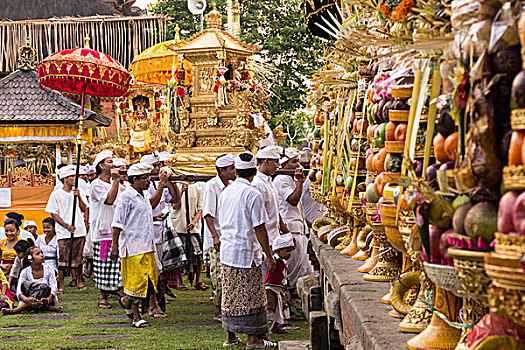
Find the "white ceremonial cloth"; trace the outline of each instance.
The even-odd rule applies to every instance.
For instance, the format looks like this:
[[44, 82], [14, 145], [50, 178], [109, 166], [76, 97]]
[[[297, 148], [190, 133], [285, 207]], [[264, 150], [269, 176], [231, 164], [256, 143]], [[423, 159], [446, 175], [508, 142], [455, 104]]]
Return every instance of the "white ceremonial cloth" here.
[[[203, 219], [208, 215], [214, 218], [215, 228], [220, 238], [221, 234], [220, 227], [218, 223], [219, 214], [219, 210], [218, 206], [219, 202], [219, 198], [221, 194], [226, 187], [218, 175], [217, 175], [206, 183], [204, 192], [203, 197]], [[209, 249], [213, 247], [213, 238], [210, 231], [207, 225], [204, 221], [204, 234], [203, 251], [207, 251]]]
[[[53, 258], [58, 259], [58, 249], [56, 235], [52, 238], [48, 245], [45, 239], [45, 235], [40, 235], [35, 242], [35, 246], [39, 247], [42, 251], [45, 257], [50, 258], [55, 257]], [[46, 259], [44, 264], [54, 269], [56, 269], [57, 260]]]
[[98, 242], [112, 239], [112, 229], [111, 225], [113, 220], [116, 204], [119, 196], [124, 190], [123, 186], [119, 185], [118, 193], [113, 205], [107, 205], [105, 202], [112, 187], [113, 180], [109, 183], [108, 183], [97, 178], [91, 184], [91, 194], [89, 199], [90, 203], [90, 224], [91, 242]]
[[134, 256], [147, 253], [154, 251], [154, 240], [153, 213], [149, 198], [150, 198], [148, 191], [143, 192], [144, 196], [132, 187], [130, 187], [123, 192], [118, 200], [113, 220], [112, 227], [118, 228], [122, 230], [119, 238], [119, 256], [122, 258]]
[[[28, 281], [43, 283], [47, 284], [51, 289], [51, 294], [54, 295], [55, 302], [55, 306], [58, 305], [57, 292], [57, 282], [55, 274], [55, 269], [51, 268], [47, 265], [43, 265], [44, 272], [43, 277], [39, 279], [34, 279], [32, 271], [32, 267], [30, 266], [22, 270], [20, 274], [17, 286], [17, 290], [16, 294], [18, 298], [22, 294], [21, 287], [23, 282]], [[23, 303], [21, 300], [20, 302], [22, 305]]]
[[251, 185], [258, 190], [262, 195], [268, 219], [265, 225], [268, 232], [269, 244], [271, 245], [275, 238], [279, 236], [279, 199], [277, 190], [271, 179], [271, 177], [258, 171]]
[[[163, 188], [162, 196], [157, 206], [153, 210], [153, 216], [156, 216], [160, 214], [166, 209], [169, 214], [170, 208], [170, 202], [172, 197], [167, 188]], [[166, 221], [169, 219], [167, 218], [162, 221], [153, 221], [155, 241], [156, 244], [163, 244], [163, 234], [165, 230], [166, 226]], [[148, 190], [150, 198], [154, 195], [158, 186], [158, 182], [152, 181]]]
[[[181, 203], [179, 209], [172, 209], [170, 219], [174, 229], [178, 233], [187, 233], [187, 222], [186, 213], [185, 196], [188, 195], [189, 219], [190, 221], [194, 219], [198, 211], [202, 209], [203, 196], [203, 192], [201, 188], [198, 184], [190, 184], [187, 190], [182, 194], [181, 199]], [[191, 231], [191, 233], [201, 233], [197, 224]]]
[[310, 191], [310, 185], [311, 181], [307, 178], [303, 186], [303, 191], [301, 199], [302, 204], [304, 212], [305, 219], [312, 223], [319, 218], [323, 216], [327, 208], [323, 205], [312, 198]]
[[237, 178], [234, 182], [225, 189], [221, 195], [219, 201], [219, 206], [221, 213], [219, 219], [219, 223], [221, 230], [221, 244], [220, 255], [221, 263], [230, 266], [240, 268], [250, 268], [253, 262], [257, 266], [262, 265], [262, 250], [256, 236], [254, 228], [260, 226], [269, 220], [265, 210], [262, 195], [253, 187], [249, 181], [243, 178]]
[[[51, 214], [58, 214], [66, 224], [71, 225], [72, 220], [73, 204], [74, 196], [72, 191], [68, 193], [61, 188], [53, 191], [50, 196], [46, 206], [45, 211]], [[84, 217], [77, 200], [75, 219], [75, 228], [74, 237], [86, 237], [86, 229], [84, 221]], [[71, 238], [71, 233], [64, 227], [57, 223], [55, 230], [56, 234], [58, 240]], [[88, 201], [82, 189], [79, 188], [80, 196], [87, 207], [89, 205]]]
[[277, 175], [273, 182], [278, 192], [279, 198], [279, 209], [283, 220], [291, 232], [295, 232], [303, 234], [307, 233], [308, 228], [304, 217], [301, 199], [296, 207], [292, 205], [287, 200], [294, 191], [297, 185], [293, 177], [286, 175]]

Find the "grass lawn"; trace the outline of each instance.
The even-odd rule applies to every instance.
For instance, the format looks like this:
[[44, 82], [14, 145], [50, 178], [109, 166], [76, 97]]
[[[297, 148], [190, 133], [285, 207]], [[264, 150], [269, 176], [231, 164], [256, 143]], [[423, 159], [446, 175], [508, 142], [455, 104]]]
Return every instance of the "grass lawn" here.
[[[222, 349], [225, 338], [225, 332], [220, 325], [212, 320], [214, 307], [209, 299], [211, 291], [198, 291], [191, 288], [187, 291], [176, 291], [178, 298], [170, 301], [167, 307], [168, 318], [158, 319], [145, 316], [145, 319], [153, 326], [143, 329], [134, 329], [113, 295], [109, 301], [113, 308], [109, 310], [104, 310], [97, 307], [98, 299], [98, 291], [91, 280], [85, 282], [89, 289], [81, 292], [77, 288], [66, 287], [66, 294], [59, 296], [59, 305], [64, 307], [64, 314], [47, 313], [27, 313], [0, 317], [0, 349], [179, 349]], [[273, 335], [271, 341], [309, 339], [307, 322], [295, 322], [301, 329], [282, 335]], [[244, 349], [244, 346], [237, 346], [229, 349]], [[241, 336], [242, 341], [247, 339]]]

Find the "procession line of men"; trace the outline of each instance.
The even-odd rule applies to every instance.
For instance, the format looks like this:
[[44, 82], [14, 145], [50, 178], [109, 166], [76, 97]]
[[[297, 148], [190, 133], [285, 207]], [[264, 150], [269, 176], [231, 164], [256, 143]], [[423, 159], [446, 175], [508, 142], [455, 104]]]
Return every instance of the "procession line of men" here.
[[[213, 299], [216, 308], [214, 318], [221, 321], [227, 333], [226, 345], [238, 343], [237, 334], [248, 334], [247, 347], [276, 346], [262, 337], [267, 333], [267, 304], [263, 270], [272, 271], [276, 268], [271, 244], [281, 234], [292, 233], [295, 247], [288, 261], [288, 286], [294, 289], [298, 278], [313, 273], [306, 253], [310, 222], [305, 219], [301, 200], [305, 186], [305, 177], [299, 163], [299, 152], [293, 148], [286, 148], [284, 152], [277, 146], [269, 146], [259, 150], [256, 156], [246, 151], [235, 157], [229, 153], [216, 159], [217, 175], [206, 183], [203, 198], [202, 215], [205, 220], [203, 250], [209, 253]], [[150, 316], [165, 317], [162, 304], [167, 285], [159, 282], [159, 271], [163, 266], [163, 255], [166, 251], [166, 230], [174, 227], [167, 218], [170, 206], [181, 208], [181, 190], [169, 180], [170, 168], [162, 168], [158, 157], [153, 154], [144, 155], [140, 162], [129, 167], [126, 177], [120, 175], [110, 151], [102, 151], [95, 160], [97, 179], [92, 182], [88, 201], [82, 189], [74, 189], [74, 166], [66, 166], [59, 170], [59, 177], [64, 186], [54, 191], [46, 209], [58, 223], [57, 231], [60, 258], [59, 266], [68, 266], [70, 238], [74, 236], [72, 268], [78, 268], [85, 241], [86, 227], [89, 223], [93, 252], [94, 281], [101, 292], [99, 307], [108, 306], [108, 294], [117, 294], [121, 304], [135, 327], [143, 328], [150, 325], [141, 318], [139, 306], [150, 308]], [[184, 222], [189, 234], [198, 220], [199, 207], [190, 208], [187, 201], [184, 209], [194, 212], [193, 219]], [[282, 168], [295, 170], [294, 176], [280, 175], [271, 180], [280, 164]], [[68, 224], [72, 222], [73, 196], [79, 198], [74, 226]], [[199, 242], [194, 242], [191, 233], [185, 240], [200, 255]], [[159, 175], [159, 181], [150, 181], [150, 175]], [[186, 196], [191, 195], [185, 186]], [[197, 259], [196, 269], [201, 269]]]
[[[204, 195], [203, 213], [207, 226], [205, 241], [210, 249], [213, 293], [216, 306], [216, 318], [221, 314], [223, 327], [228, 332], [224, 345], [231, 345], [240, 342], [235, 334], [248, 334], [247, 347], [270, 347], [276, 345], [263, 338], [267, 331], [267, 302], [263, 279], [263, 268], [272, 271], [276, 269], [271, 244], [280, 234], [292, 233], [295, 243], [295, 247], [288, 262], [288, 286], [294, 289], [298, 278], [312, 273], [307, 254], [307, 238], [309, 223], [304, 216], [301, 200], [305, 178], [303, 171], [299, 166], [299, 152], [293, 148], [287, 148], [281, 158], [282, 148], [275, 146], [269, 146], [259, 150], [256, 156], [246, 151], [236, 157], [230, 154], [219, 157], [216, 162], [218, 175], [207, 183]], [[294, 176], [278, 175], [272, 182], [272, 178], [280, 164], [283, 168], [295, 170]], [[263, 265], [263, 252], [266, 260]]]

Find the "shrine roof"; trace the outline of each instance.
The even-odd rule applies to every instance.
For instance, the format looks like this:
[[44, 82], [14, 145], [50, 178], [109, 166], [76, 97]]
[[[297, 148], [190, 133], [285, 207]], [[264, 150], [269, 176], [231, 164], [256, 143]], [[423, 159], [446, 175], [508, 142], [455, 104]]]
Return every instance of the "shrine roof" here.
[[[64, 97], [60, 93], [46, 92], [39, 87], [38, 76], [35, 70], [17, 70], [1, 80], [0, 81], [0, 124], [74, 124], [80, 122], [80, 106], [72, 101]], [[84, 118], [88, 127], [93, 126], [109, 126], [111, 123], [111, 119], [85, 108], [85, 114]]]
[[192, 36], [185, 40], [179, 41], [178, 43], [165, 45], [176, 52], [188, 52], [202, 50], [202, 51], [229, 49], [246, 55], [250, 55], [260, 51], [262, 47], [248, 44], [244, 42], [227, 32], [216, 28], [208, 28]]

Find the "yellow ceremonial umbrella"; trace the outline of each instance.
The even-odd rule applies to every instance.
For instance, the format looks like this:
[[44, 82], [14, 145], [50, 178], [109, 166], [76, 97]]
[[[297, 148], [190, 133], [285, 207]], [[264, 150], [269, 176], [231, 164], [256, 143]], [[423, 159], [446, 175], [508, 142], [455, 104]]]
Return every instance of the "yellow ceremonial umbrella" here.
[[[147, 49], [134, 58], [129, 68], [134, 78], [135, 83], [140, 83], [162, 85], [166, 86], [179, 69], [181, 65], [178, 57], [173, 51], [168, 49], [167, 45], [179, 44], [180, 40], [179, 32], [180, 30], [177, 26], [176, 31], [175, 39], [157, 44]], [[186, 59], [182, 63], [183, 67], [186, 72], [183, 85], [189, 87], [192, 83], [191, 65]]]

